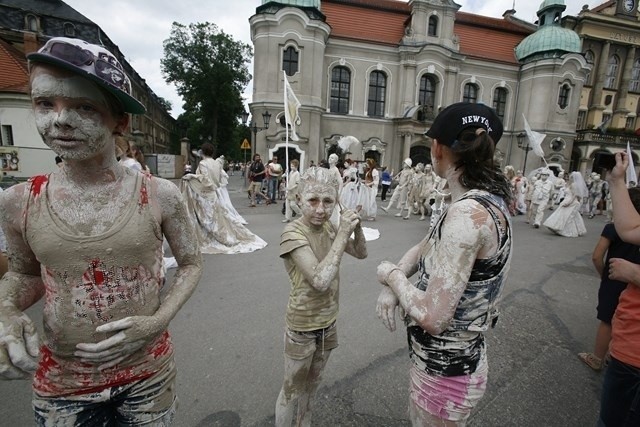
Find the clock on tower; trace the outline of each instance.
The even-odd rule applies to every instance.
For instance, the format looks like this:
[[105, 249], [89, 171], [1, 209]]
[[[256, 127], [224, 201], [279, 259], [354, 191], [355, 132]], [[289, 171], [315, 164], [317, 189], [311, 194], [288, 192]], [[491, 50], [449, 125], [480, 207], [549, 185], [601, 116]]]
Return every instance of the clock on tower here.
[[629, 16], [636, 16], [637, 11], [638, 7], [638, 0], [619, 0], [617, 3], [617, 13]]

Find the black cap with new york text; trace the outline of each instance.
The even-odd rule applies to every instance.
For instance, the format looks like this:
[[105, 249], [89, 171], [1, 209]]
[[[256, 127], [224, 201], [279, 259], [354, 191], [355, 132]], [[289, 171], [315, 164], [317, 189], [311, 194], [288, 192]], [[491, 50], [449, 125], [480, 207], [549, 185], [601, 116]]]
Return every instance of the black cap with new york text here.
[[448, 106], [438, 114], [431, 127], [425, 134], [431, 138], [437, 139], [438, 143], [449, 146], [452, 146], [462, 131], [467, 128], [484, 128], [495, 143], [497, 144], [503, 133], [503, 126], [501, 121], [494, 110], [486, 105], [478, 103], [460, 102]]

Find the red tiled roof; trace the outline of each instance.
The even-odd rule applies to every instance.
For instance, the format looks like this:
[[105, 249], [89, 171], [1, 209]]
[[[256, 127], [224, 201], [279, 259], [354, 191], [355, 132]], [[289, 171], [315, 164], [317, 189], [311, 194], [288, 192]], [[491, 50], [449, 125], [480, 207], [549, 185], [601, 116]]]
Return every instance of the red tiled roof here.
[[27, 61], [23, 53], [0, 38], [0, 91], [11, 92], [27, 93], [29, 78], [27, 65]]
[[515, 47], [527, 36], [533, 33], [533, 31], [508, 20], [488, 17], [461, 12], [457, 12], [454, 27], [454, 33], [459, 37], [460, 53], [473, 57], [514, 64], [518, 63], [514, 53]]
[[326, 21], [331, 27], [331, 37], [352, 39], [392, 45], [398, 45], [404, 34], [405, 21], [410, 17], [410, 9], [407, 3], [393, 0], [324, 0], [321, 5], [321, 11], [326, 17]]
[[[323, 13], [332, 29], [331, 33], [332, 37], [371, 42], [397, 46], [404, 35], [404, 29], [410, 19], [411, 8], [407, 2], [395, 0], [323, 0], [321, 5]], [[488, 17], [457, 11], [454, 32], [459, 38], [461, 54], [500, 62], [517, 63], [513, 50], [525, 37], [534, 31], [507, 19]]]

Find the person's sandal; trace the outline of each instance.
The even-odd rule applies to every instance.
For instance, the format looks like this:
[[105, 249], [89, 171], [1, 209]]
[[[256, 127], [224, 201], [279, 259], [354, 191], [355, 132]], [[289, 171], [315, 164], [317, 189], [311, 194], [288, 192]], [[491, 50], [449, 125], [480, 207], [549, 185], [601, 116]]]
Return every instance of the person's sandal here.
[[596, 356], [592, 353], [578, 353], [578, 355], [579, 359], [592, 369], [596, 371], [600, 371], [602, 368], [602, 364], [603, 366], [602, 360]]

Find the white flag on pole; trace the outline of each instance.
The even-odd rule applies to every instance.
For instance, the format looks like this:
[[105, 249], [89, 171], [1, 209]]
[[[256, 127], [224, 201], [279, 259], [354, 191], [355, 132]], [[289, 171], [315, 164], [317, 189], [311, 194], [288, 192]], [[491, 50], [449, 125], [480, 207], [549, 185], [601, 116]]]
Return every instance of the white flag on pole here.
[[284, 110], [287, 129], [291, 128], [291, 138], [294, 142], [299, 140], [296, 131], [296, 125], [300, 125], [300, 119], [298, 110], [301, 105], [288, 82], [288, 80], [285, 71], [283, 71], [284, 81]]
[[626, 172], [626, 180], [627, 184], [628, 184], [632, 183], [637, 184], [637, 176], [631, 151], [629, 142], [627, 142], [627, 147], [626, 152], [629, 163]]
[[546, 136], [546, 134], [541, 133], [533, 131], [531, 129], [526, 118], [523, 113], [524, 125], [526, 134], [529, 141], [529, 145], [537, 156], [544, 158], [544, 151], [541, 145]]

